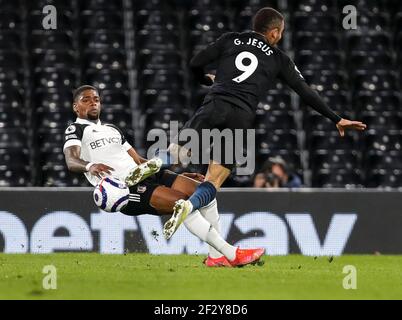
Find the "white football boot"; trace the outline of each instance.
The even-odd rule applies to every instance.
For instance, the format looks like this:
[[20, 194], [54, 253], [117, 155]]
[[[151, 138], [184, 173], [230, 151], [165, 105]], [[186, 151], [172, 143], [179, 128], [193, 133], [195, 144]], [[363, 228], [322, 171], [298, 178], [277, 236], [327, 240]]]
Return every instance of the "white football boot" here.
[[176, 201], [173, 209], [173, 213], [170, 219], [164, 224], [163, 233], [163, 234], [166, 239], [170, 239], [172, 236], [183, 222], [185, 220], [189, 213], [191, 213], [192, 207], [191, 203], [187, 200], [182, 200], [182, 199]]
[[131, 171], [128, 175], [125, 180], [126, 185], [129, 187], [133, 186], [144, 180], [149, 177], [157, 173], [161, 168], [162, 164], [163, 164], [161, 159], [159, 158], [152, 158], [150, 160], [139, 165]]

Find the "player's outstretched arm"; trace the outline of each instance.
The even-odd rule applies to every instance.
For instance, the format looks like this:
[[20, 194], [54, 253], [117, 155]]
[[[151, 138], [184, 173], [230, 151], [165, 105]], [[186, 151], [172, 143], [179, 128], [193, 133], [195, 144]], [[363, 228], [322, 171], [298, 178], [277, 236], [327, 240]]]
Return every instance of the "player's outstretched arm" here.
[[366, 125], [362, 122], [358, 121], [353, 121], [342, 118], [329, 108], [317, 92], [308, 85], [298, 69], [291, 59], [282, 52], [282, 63], [280, 72], [280, 76], [300, 97], [303, 101], [305, 103], [324, 116], [331, 120], [336, 126], [341, 136], [344, 137], [345, 130], [352, 129], [361, 131], [366, 129]]
[[67, 166], [70, 171], [80, 173], [89, 172], [93, 175], [97, 176], [101, 178], [103, 174], [110, 174], [114, 169], [104, 164], [96, 164], [85, 161], [80, 158], [80, 147], [75, 145], [64, 149], [64, 153]]
[[128, 154], [132, 157], [135, 163], [139, 165], [139, 164], [147, 162], [148, 160], [142, 157], [138, 154], [134, 148], [129, 148], [131, 149], [127, 150]]

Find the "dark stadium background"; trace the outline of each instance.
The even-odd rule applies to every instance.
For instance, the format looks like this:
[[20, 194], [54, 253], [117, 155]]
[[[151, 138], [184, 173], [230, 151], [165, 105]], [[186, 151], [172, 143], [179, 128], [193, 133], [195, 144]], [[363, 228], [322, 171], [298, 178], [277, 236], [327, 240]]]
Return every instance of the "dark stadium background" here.
[[[281, 47], [292, 56], [305, 78], [328, 102], [331, 107], [342, 115], [366, 122], [369, 129], [364, 133], [349, 133], [342, 140], [331, 123], [302, 104], [297, 96], [280, 83], [269, 91], [259, 106], [257, 121], [257, 169], [268, 156], [282, 155], [302, 177], [305, 186], [320, 187], [400, 187], [402, 182], [402, 159], [401, 155], [402, 121], [400, 93], [402, 85], [402, 2], [397, 0], [378, 1], [326, 0], [271, 1], [257, 0], [111, 0], [0, 0], [0, 186], [88, 186], [84, 178], [67, 172], [62, 151], [64, 129], [75, 119], [71, 109], [72, 89], [82, 84], [98, 86], [103, 96], [102, 120], [121, 127], [130, 142], [143, 154], [146, 150], [145, 135], [152, 128], [167, 128], [169, 121], [176, 120], [182, 125], [199, 105], [206, 90], [194, 82], [189, 71], [188, 62], [197, 50], [227, 31], [241, 31], [250, 28], [251, 17], [260, 7], [271, 6], [282, 12], [286, 19], [286, 31]], [[357, 30], [344, 30], [342, 8], [349, 4], [357, 6]], [[42, 9], [49, 3], [57, 8], [57, 30], [44, 30]], [[249, 187], [252, 177], [232, 177], [226, 186]]]

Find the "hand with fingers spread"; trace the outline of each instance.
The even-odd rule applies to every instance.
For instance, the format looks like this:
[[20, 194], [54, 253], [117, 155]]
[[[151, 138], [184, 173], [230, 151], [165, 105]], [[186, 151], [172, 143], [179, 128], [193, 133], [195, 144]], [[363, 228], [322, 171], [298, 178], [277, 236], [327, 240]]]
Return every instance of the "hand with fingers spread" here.
[[367, 127], [367, 125], [362, 122], [358, 121], [353, 121], [346, 119], [341, 119], [336, 125], [337, 128], [342, 138], [345, 134], [345, 130], [350, 129], [361, 131], [364, 131]]
[[104, 174], [110, 175], [112, 170], [113, 171], [115, 170], [111, 167], [101, 163], [97, 163], [99, 164], [95, 164], [91, 165], [88, 171], [89, 172], [93, 175], [97, 176], [100, 178], [102, 178]]

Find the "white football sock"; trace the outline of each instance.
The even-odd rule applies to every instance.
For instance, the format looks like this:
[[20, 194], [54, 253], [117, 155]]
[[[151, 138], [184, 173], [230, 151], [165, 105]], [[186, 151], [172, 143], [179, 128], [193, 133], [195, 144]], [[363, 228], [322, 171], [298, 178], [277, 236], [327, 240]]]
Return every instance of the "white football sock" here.
[[[206, 206], [199, 209], [199, 210], [202, 215], [212, 226], [220, 235], [220, 225], [219, 220], [220, 220], [218, 211], [217, 202], [215, 198], [212, 202], [211, 202]], [[222, 256], [222, 253], [218, 251], [213, 247], [209, 245], [209, 256], [212, 258], [218, 258]]]
[[189, 231], [202, 240], [206, 242], [211, 246], [224, 255], [230, 260], [234, 260], [236, 257], [236, 252], [237, 248], [232, 246], [225, 241], [219, 234], [211, 224], [202, 216], [199, 210], [195, 210], [187, 216], [188, 217], [184, 220], [184, 224]]

